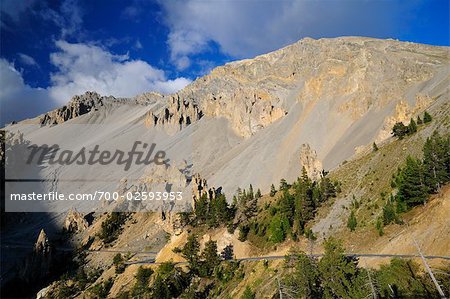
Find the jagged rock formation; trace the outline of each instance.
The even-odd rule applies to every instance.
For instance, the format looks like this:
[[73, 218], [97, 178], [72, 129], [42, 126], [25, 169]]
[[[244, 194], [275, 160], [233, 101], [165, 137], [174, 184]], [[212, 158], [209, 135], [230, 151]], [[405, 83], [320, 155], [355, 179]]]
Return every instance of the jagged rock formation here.
[[88, 223], [81, 213], [78, 212], [74, 209], [70, 209], [68, 213], [64, 222], [63, 229], [68, 232], [72, 233], [76, 233], [81, 232], [87, 229], [88, 227]]
[[150, 111], [148, 112], [144, 122], [147, 127], [162, 126], [171, 126], [175, 128], [180, 130], [186, 127], [195, 121], [199, 120], [203, 115], [203, 113], [195, 103], [186, 99], [182, 99], [178, 96], [172, 96], [169, 101], [167, 107], [166, 107], [160, 111]]
[[194, 210], [195, 208], [196, 203], [202, 196], [206, 196], [209, 201], [213, 200], [217, 197], [216, 196], [221, 194], [222, 187], [217, 188], [213, 187], [209, 188], [206, 179], [202, 179], [199, 173], [198, 173], [193, 176], [192, 185], [193, 190], [192, 199], [192, 206]]
[[316, 151], [312, 150], [309, 144], [303, 144], [300, 151], [300, 165], [306, 169], [308, 176], [312, 179], [318, 181], [321, 177], [321, 175], [323, 170], [322, 163], [317, 159], [317, 155]]
[[52, 250], [50, 244], [49, 240], [44, 230], [42, 229], [40, 232], [40, 233], [34, 246], [34, 251], [37, 255], [45, 257], [46, 256], [50, 254]]
[[206, 179], [202, 179], [200, 175], [198, 173], [193, 176], [192, 184], [193, 182], [193, 196], [194, 200], [198, 199], [204, 195], [205, 194], [209, 194], [208, 186], [207, 183]]
[[19, 269], [18, 277], [22, 280], [27, 283], [36, 282], [36, 283], [40, 282], [48, 277], [54, 270], [55, 254], [54, 250], [44, 230], [42, 229], [33, 247], [33, 251], [23, 262], [23, 263]]
[[240, 87], [232, 92], [220, 91], [217, 93], [212, 93], [206, 96], [205, 100], [201, 102], [205, 115], [212, 117], [224, 117], [229, 120], [232, 128], [239, 135], [245, 137], [249, 137], [258, 131], [268, 126], [282, 117], [287, 114], [286, 110], [278, 105], [282, 102], [279, 98], [263, 90], [249, 90], [243, 87]]
[[105, 98], [114, 99], [113, 97], [101, 97], [98, 93], [89, 91], [82, 95], [77, 95], [72, 98], [69, 103], [61, 108], [52, 111], [45, 114], [40, 117], [39, 123], [42, 125], [53, 125], [62, 123], [66, 121], [90, 112], [94, 110], [98, 109], [98, 107], [103, 106], [103, 102]]

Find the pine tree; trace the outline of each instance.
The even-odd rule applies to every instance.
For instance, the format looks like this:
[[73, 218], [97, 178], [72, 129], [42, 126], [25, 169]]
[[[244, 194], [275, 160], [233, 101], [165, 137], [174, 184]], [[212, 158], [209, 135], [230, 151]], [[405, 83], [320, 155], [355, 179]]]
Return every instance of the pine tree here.
[[293, 222], [294, 226], [294, 232], [299, 234], [303, 234], [306, 223], [314, 217], [315, 210], [316, 206], [316, 202], [314, 196], [313, 188], [315, 187], [311, 180], [308, 176], [304, 166], [302, 169], [302, 174], [297, 183], [295, 187], [294, 202], [294, 209], [295, 209]]
[[424, 123], [428, 123], [432, 121], [432, 116], [426, 111], [424, 112], [423, 121]]
[[428, 189], [426, 186], [424, 181], [423, 168], [422, 162], [409, 156], [408, 155], [406, 162], [406, 166], [402, 170], [399, 176], [398, 191], [397, 196], [400, 202], [406, 203], [409, 207], [425, 202], [428, 194]]
[[306, 218], [303, 213], [302, 201], [303, 201], [300, 197], [299, 199], [299, 194], [296, 194], [295, 197], [294, 214], [292, 224], [293, 232], [297, 235], [302, 235], [304, 232], [305, 226], [307, 222]]
[[229, 207], [225, 196], [226, 195], [220, 194], [211, 202], [214, 206], [215, 217], [214, 217], [217, 221], [216, 225], [218, 225], [226, 223], [231, 220], [234, 216], [232, 211]]
[[145, 298], [145, 294], [148, 294], [151, 290], [149, 286], [149, 280], [154, 271], [150, 268], [144, 268], [140, 266], [135, 277], [136, 278], [136, 282], [134, 286], [131, 293], [133, 298]]
[[352, 292], [353, 287], [352, 282], [357, 277], [357, 266], [356, 261], [344, 255], [344, 250], [341, 243], [332, 238], [330, 238], [324, 242], [325, 254], [319, 262], [319, 271], [322, 278], [322, 285], [325, 298], [350, 298], [349, 294]]
[[212, 200], [208, 202], [207, 211], [204, 217], [206, 221], [205, 222], [210, 228], [217, 227], [218, 223], [218, 221], [217, 217], [219, 213], [218, 208], [218, 202], [216, 199], [212, 199]]
[[[287, 267], [293, 268], [285, 277], [282, 282], [291, 289], [296, 289], [296, 298], [321, 298], [320, 277], [317, 262], [313, 259], [309, 257], [303, 252], [293, 252], [291, 251], [287, 257], [285, 262]], [[289, 264], [293, 263], [293, 265]]]
[[286, 216], [284, 215], [276, 214], [272, 219], [269, 225], [269, 233], [268, 237], [271, 242], [278, 243], [284, 241], [286, 237], [290, 227], [289, 222]]
[[315, 210], [316, 208], [315, 203], [312, 197], [312, 194], [308, 188], [306, 195], [301, 202], [302, 212], [303, 215], [305, 220], [308, 221], [314, 218]]
[[118, 253], [114, 256], [113, 261], [114, 266], [115, 264], [115, 273], [118, 274], [123, 273], [125, 270], [126, 266], [123, 259], [122, 254]]
[[270, 197], [274, 197], [276, 193], [276, 190], [274, 184], [271, 185], [270, 193]]
[[182, 256], [188, 261], [190, 269], [196, 271], [198, 264], [200, 245], [198, 241], [197, 236], [193, 234], [192, 234], [188, 236], [186, 244], [184, 246], [181, 251], [182, 252]]
[[440, 189], [441, 186], [450, 180], [450, 175], [447, 164], [448, 162], [450, 150], [448, 139], [442, 138], [436, 131], [431, 137], [427, 139], [424, 145], [423, 150], [424, 157], [423, 158], [423, 167], [425, 175], [425, 182], [429, 189], [434, 192]]
[[378, 151], [378, 147], [376, 143], [374, 141], [372, 147], [374, 152]]
[[295, 209], [295, 203], [294, 198], [288, 191], [284, 191], [283, 194], [279, 200], [278, 204], [279, 206], [279, 210], [280, 214], [284, 215], [289, 221], [289, 223], [292, 223]]
[[306, 169], [305, 166], [302, 166], [301, 181], [306, 184], [306, 185], [308, 188], [311, 183], [311, 181], [309, 177]]
[[150, 298], [178, 298], [186, 287], [189, 285], [189, 279], [188, 274], [184, 272], [180, 269], [176, 267], [172, 262], [163, 262], [158, 268], [156, 273], [156, 277], [152, 284], [151, 290], [152, 290]]
[[323, 202], [327, 200], [331, 197], [335, 197], [336, 195], [336, 189], [334, 185], [328, 177], [324, 177], [320, 182], [320, 190], [322, 195], [321, 197], [321, 201]]
[[247, 238], [249, 231], [250, 230], [248, 225], [246, 224], [240, 224], [238, 228], [239, 228], [239, 232], [238, 239], [239, 241], [243, 242], [247, 240]]
[[223, 260], [230, 260], [234, 258], [234, 251], [233, 246], [234, 245], [230, 244], [226, 246], [225, 246], [221, 253], [221, 256]]
[[383, 236], [384, 234], [383, 224], [383, 220], [380, 218], [378, 218], [376, 224], [376, 228], [379, 235], [379, 236]]
[[196, 219], [203, 223], [207, 220], [208, 210], [208, 199], [206, 194], [203, 194], [195, 203], [195, 211]]
[[215, 267], [217, 267], [218, 266], [220, 262], [220, 258], [217, 252], [217, 242], [215, 241], [210, 240], [205, 243], [205, 247], [203, 251], [201, 256], [203, 260], [203, 264], [202, 265], [204, 270], [203, 272], [205, 276], [210, 276], [213, 274]]
[[400, 139], [403, 139], [404, 136], [408, 134], [408, 127], [406, 126], [401, 122], [397, 122], [393, 127], [392, 132], [392, 134]]
[[393, 222], [397, 222], [398, 220], [397, 214], [396, 213], [395, 208], [392, 202], [390, 200], [383, 208], [383, 224], [386, 225], [387, 225]]
[[416, 123], [412, 117], [410, 120], [410, 122], [408, 126], [408, 134], [412, 134], [416, 132], [417, 132], [417, 127]]
[[255, 193], [255, 198], [259, 199], [260, 198], [262, 197], [261, 191], [258, 187], [256, 194]]
[[353, 209], [350, 214], [347, 222], [347, 227], [351, 230], [349, 231], [354, 231], [356, 229], [357, 225], [357, 222]]
[[279, 190], [281, 191], [288, 190], [289, 186], [284, 178], [280, 180], [280, 185]]
[[250, 184], [249, 189], [248, 195], [248, 199], [253, 199], [254, 197], [254, 193], [252, 184]]
[[421, 118], [419, 117], [421, 116], [417, 116], [417, 125], [419, 125], [423, 124], [423, 122]]

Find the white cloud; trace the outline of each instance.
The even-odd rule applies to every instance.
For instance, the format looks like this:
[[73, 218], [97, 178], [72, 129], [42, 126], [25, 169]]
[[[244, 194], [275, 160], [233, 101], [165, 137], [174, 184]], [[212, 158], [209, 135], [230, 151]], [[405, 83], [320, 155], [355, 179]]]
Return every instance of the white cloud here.
[[315, 38], [348, 35], [360, 35], [380, 37], [390, 37], [401, 29], [402, 18], [407, 18], [408, 12], [416, 7], [420, 1], [395, 2], [391, 1], [354, 0], [340, 1], [200, 1], [193, 0], [180, 1], [159, 1], [163, 9], [164, 20], [170, 31], [167, 41], [170, 50], [172, 63], [181, 70], [191, 65], [192, 56], [209, 50], [211, 41], [217, 43], [223, 53], [238, 58], [251, 57], [277, 49], [294, 42], [304, 37], [311, 37]]
[[20, 72], [18, 72], [14, 65], [1, 57], [0, 62], [0, 76], [1, 80], [0, 97], [0, 109], [1, 113], [0, 118], [0, 126], [11, 121], [21, 119], [30, 118], [54, 108], [56, 104], [53, 100], [49, 98], [47, 90], [38, 88], [33, 88], [25, 84], [25, 83]]
[[168, 43], [170, 48], [171, 54], [171, 61], [174, 63], [178, 70], [184, 70], [190, 66], [191, 62], [188, 56], [193, 54], [197, 54], [203, 52], [207, 47], [208, 40], [204, 35], [198, 32], [180, 29], [181, 30], [175, 30], [170, 33], [168, 37]]
[[81, 44], [73, 44], [63, 41], [57, 41], [56, 45], [60, 51], [51, 54], [50, 58], [53, 65], [57, 67], [58, 71], [51, 74], [52, 87], [49, 90], [52, 97], [63, 102], [75, 94], [83, 93], [87, 90], [94, 90], [101, 94], [112, 95], [119, 97], [130, 97], [148, 91], [156, 91], [164, 93], [171, 93], [177, 91], [190, 83], [190, 80], [183, 78], [178, 78], [174, 80], [168, 80], [164, 71], [153, 67], [146, 62], [141, 60], [132, 60], [126, 55], [115, 55], [95, 45]]
[[166, 94], [176, 92], [189, 84], [191, 80], [181, 77], [170, 81], [163, 70], [155, 68], [144, 61], [130, 59], [128, 55], [115, 55], [97, 46], [88, 44], [74, 44], [59, 40], [55, 44], [59, 51], [50, 54], [50, 61], [58, 71], [51, 74], [51, 86], [45, 89], [39, 88], [33, 88], [25, 84], [22, 76], [13, 65], [4, 59], [0, 59], [0, 73], [2, 87], [0, 91], [0, 101], [2, 113], [2, 123], [34, 116], [67, 103], [74, 95], [83, 93], [89, 90], [98, 92], [104, 95], [112, 95], [118, 97], [129, 97], [150, 91], [157, 91]]
[[34, 66], [38, 67], [39, 66], [37, 62], [36, 62], [34, 58], [26, 54], [22, 53], [18, 53], [19, 58], [22, 63], [29, 66]]

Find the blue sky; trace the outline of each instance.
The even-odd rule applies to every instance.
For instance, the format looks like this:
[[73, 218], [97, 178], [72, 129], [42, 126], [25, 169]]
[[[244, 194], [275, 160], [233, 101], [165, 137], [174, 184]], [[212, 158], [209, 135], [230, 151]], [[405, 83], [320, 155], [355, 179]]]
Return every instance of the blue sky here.
[[83, 93], [87, 90], [94, 90], [106, 95], [131, 96], [147, 91], [170, 93], [179, 90], [196, 78], [207, 73], [214, 67], [233, 60], [248, 58], [277, 49], [305, 37], [315, 38], [354, 35], [387, 38], [437, 45], [449, 45], [449, 0], [417, 0], [393, 1], [387, 0], [267, 1], [237, 0], [229, 1], [159, 0], [155, 1], [73, 0], [52, 1], [40, 0], [1, 0], [0, 23], [0, 95], [1, 123], [31, 117], [67, 103], [73, 95]]

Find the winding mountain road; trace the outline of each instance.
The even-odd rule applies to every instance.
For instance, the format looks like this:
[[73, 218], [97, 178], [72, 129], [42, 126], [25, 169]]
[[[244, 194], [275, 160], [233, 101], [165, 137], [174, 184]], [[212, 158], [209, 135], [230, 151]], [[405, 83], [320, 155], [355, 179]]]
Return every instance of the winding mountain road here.
[[[384, 254], [362, 253], [345, 253], [346, 256], [351, 257], [355, 257], [378, 258], [420, 258], [420, 255], [406, 254]], [[234, 261], [251, 261], [270, 260], [274, 260], [283, 259], [287, 256], [283, 255], [270, 255], [272, 256], [251, 257], [247, 257], [234, 259]], [[126, 262], [127, 265], [136, 264], [161, 264], [161, 262], [157, 262], [152, 258], [148, 259], [137, 261]], [[427, 255], [429, 256], [423, 256], [428, 259], [441, 259], [450, 260], [450, 256]], [[314, 257], [321, 257], [325, 254], [307, 254], [307, 256]], [[187, 264], [187, 262], [175, 262], [175, 264]]]

